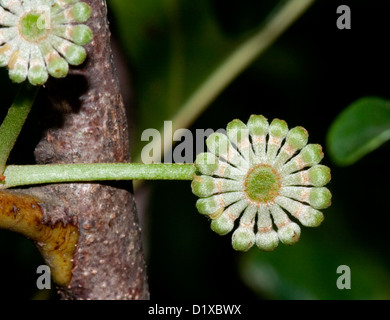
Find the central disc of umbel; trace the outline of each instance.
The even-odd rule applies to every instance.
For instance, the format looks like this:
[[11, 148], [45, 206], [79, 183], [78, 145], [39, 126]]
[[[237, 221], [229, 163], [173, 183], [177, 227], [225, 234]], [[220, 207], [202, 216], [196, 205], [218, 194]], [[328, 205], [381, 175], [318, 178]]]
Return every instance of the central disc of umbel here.
[[50, 26], [46, 26], [46, 17], [44, 13], [39, 12], [31, 11], [22, 16], [19, 21], [19, 31], [22, 37], [26, 40], [30, 42], [37, 42], [43, 39], [48, 35]]
[[279, 181], [279, 176], [275, 170], [271, 167], [267, 165], [258, 165], [249, 171], [245, 180], [245, 189], [246, 193], [250, 200], [259, 203], [267, 203], [273, 200], [278, 194], [280, 188]]

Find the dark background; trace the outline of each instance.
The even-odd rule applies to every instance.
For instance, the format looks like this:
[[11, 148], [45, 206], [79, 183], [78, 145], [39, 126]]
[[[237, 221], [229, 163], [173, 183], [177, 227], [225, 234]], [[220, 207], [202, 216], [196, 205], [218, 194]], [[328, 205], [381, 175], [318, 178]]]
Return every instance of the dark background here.
[[[301, 298], [306, 296], [293, 293], [285, 272], [294, 266], [304, 271], [309, 264], [320, 265], [322, 269], [316, 273], [311, 267], [312, 275], [293, 275], [297, 280], [292, 286], [306, 289], [310, 298], [331, 298], [342, 299], [390, 297], [389, 291], [383, 293], [381, 286], [386, 283], [390, 268], [387, 236], [389, 232], [388, 182], [390, 177], [388, 166], [389, 144], [384, 145], [351, 167], [337, 167], [326, 155], [326, 134], [333, 120], [349, 104], [362, 96], [378, 96], [389, 99], [389, 71], [388, 57], [389, 5], [384, 1], [322, 1], [317, 2], [264, 54], [223, 92], [190, 128], [194, 132], [196, 128], [224, 128], [234, 117], [246, 121], [252, 113], [262, 114], [271, 120], [275, 117], [286, 120], [290, 127], [301, 125], [310, 132], [310, 142], [323, 144], [325, 153], [323, 163], [332, 168], [332, 181], [329, 186], [333, 195], [332, 207], [324, 211], [325, 221], [321, 227], [314, 229], [302, 228], [301, 240], [293, 247], [287, 249], [281, 243], [274, 253], [263, 253], [254, 248], [247, 256], [232, 249], [230, 235], [221, 237], [210, 231], [209, 221], [196, 212], [195, 203], [197, 198], [192, 195], [189, 182], [148, 182], [138, 190], [141, 219], [144, 223], [145, 249], [147, 253], [148, 271], [152, 299], [253, 299], [257, 298], [288, 299]], [[43, 262], [34, 246], [22, 237], [0, 229], [0, 249], [1, 299], [57, 298], [55, 292], [36, 292], [36, 267]], [[211, 0], [214, 15], [225, 33], [233, 36], [241, 34], [254, 27], [266, 17], [275, 1], [246, 0], [236, 1]], [[281, 290], [253, 289], [245, 275], [251, 273], [247, 268], [258, 261], [266, 261], [282, 274], [278, 279]], [[354, 287], [349, 293], [340, 293], [335, 287], [337, 264], [351, 265], [352, 271], [371, 261], [373, 265], [372, 275], [379, 268], [378, 277], [368, 275], [363, 271], [352, 275], [358, 284], [369, 282], [367, 289]], [[23, 133], [11, 158], [12, 163], [33, 163], [32, 153], [35, 137], [30, 133]], [[12, 101], [18, 87], [8, 84], [7, 70], [0, 70], [3, 115]], [[352, 13], [352, 30], [338, 30], [336, 8], [343, 3], [349, 5]], [[307, 285], [311, 277], [329, 279], [332, 289]], [[32, 128], [40, 120], [36, 107], [28, 121], [27, 128]], [[304, 249], [312, 239], [319, 244], [314, 251]], [[111, 16], [113, 36], [117, 39], [115, 17]], [[342, 254], [335, 259], [332, 251], [345, 250], [345, 261]], [[369, 255], [360, 265], [362, 253]], [[132, 61], [128, 59], [127, 63], [131, 71]], [[136, 93], [137, 76], [133, 78]], [[385, 281], [380, 277], [385, 273]]]
[[[196, 128], [224, 128], [234, 117], [246, 121], [252, 113], [265, 115], [269, 119], [278, 118], [286, 120], [290, 127], [302, 125], [310, 132], [310, 141], [325, 146], [325, 139], [328, 128], [337, 115], [349, 104], [360, 97], [373, 95], [389, 99], [389, 88], [387, 78], [389, 74], [387, 36], [389, 6], [383, 1], [319, 1], [298, 21], [259, 59], [232, 83], [191, 128], [194, 133]], [[190, 193], [190, 184], [186, 182], [154, 182], [149, 184], [153, 191], [151, 196], [150, 229], [151, 239], [149, 257], [150, 285], [153, 298], [174, 299], [199, 298], [242, 299], [259, 297], [246, 288], [237, 272], [242, 254], [232, 251], [230, 235], [220, 237], [209, 230], [209, 221], [197, 213], [195, 207], [187, 204], [195, 203], [197, 198]], [[341, 240], [343, 232], [352, 233], [357, 241], [351, 245], [351, 252], [356, 245], [369, 252], [377, 251], [389, 269], [389, 252], [386, 237], [390, 221], [387, 203], [389, 189], [386, 184], [390, 177], [388, 162], [389, 145], [388, 143], [353, 166], [345, 168], [336, 167], [326, 155], [322, 163], [331, 167], [332, 181], [329, 187], [333, 195], [333, 211], [325, 209], [325, 221], [321, 231]], [[244, 0], [232, 4], [215, 0], [215, 12], [226, 32], [238, 32], [256, 24], [269, 8], [270, 2]], [[352, 14], [352, 30], [339, 30], [336, 26], [337, 15], [336, 10], [339, 4], [349, 4]], [[341, 217], [346, 223], [348, 230], [334, 230], [331, 224], [338, 224]], [[302, 228], [302, 242], [306, 233], [319, 231]], [[331, 271], [333, 284], [337, 279], [335, 266]], [[331, 292], [329, 298], [338, 297]], [[272, 298], [289, 298], [282, 295]], [[281, 243], [275, 251], [281, 250]]]

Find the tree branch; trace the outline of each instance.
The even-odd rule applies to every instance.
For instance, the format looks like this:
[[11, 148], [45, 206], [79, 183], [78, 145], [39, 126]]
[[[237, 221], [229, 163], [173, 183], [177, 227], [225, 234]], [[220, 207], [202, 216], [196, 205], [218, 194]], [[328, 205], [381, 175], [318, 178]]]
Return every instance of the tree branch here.
[[[43, 186], [22, 190], [44, 200], [41, 204], [45, 223], [52, 224], [76, 218], [80, 234], [73, 260], [72, 278], [68, 286], [60, 288], [63, 299], [145, 299], [149, 296], [146, 275], [145, 264], [142, 251], [141, 236], [131, 183], [124, 182], [102, 184], [78, 183]], [[129, 162], [128, 130], [125, 110], [120, 92], [117, 75], [113, 62], [110, 44], [110, 33], [106, 16], [107, 10], [105, 1], [97, 0], [83, 0], [93, 7], [93, 15], [88, 24], [95, 34], [93, 42], [87, 46], [88, 59], [80, 68], [73, 70], [67, 78], [59, 80], [51, 79], [48, 83], [46, 90], [49, 100], [46, 106], [35, 106], [42, 109], [43, 123], [46, 127], [43, 137], [35, 149], [36, 162], [40, 164]]]

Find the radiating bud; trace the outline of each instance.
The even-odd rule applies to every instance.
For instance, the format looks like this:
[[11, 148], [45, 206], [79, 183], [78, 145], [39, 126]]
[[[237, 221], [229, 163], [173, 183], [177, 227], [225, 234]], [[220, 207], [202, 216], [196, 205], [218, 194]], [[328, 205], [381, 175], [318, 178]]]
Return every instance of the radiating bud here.
[[56, 78], [64, 78], [68, 73], [69, 65], [81, 65], [85, 60], [87, 55], [85, 49], [81, 46], [87, 44], [92, 40], [93, 36], [91, 29], [84, 25], [79, 24], [87, 21], [92, 13], [91, 7], [87, 4], [78, 0], [55, 0], [51, 1], [43, 0], [26, 1], [16, 0], [1, 0], [0, 5], [0, 40], [0, 66], [8, 66], [9, 74], [11, 80], [18, 83], [28, 80], [32, 85], [43, 85], [47, 80], [49, 74]]
[[238, 227], [232, 236], [232, 245], [235, 250], [240, 251], [246, 252], [247, 251], [253, 246], [256, 241], [256, 236], [253, 230], [247, 228], [239, 227]]
[[209, 215], [213, 214], [217, 211], [228, 206], [233, 203], [243, 198], [242, 192], [230, 192], [228, 193], [224, 193], [212, 196], [205, 198], [198, 199], [196, 206], [198, 210], [201, 214]]
[[290, 221], [285, 225], [278, 229], [278, 236], [281, 242], [286, 245], [292, 245], [296, 243], [299, 240], [300, 236], [301, 230], [298, 224], [295, 223]]
[[211, 222], [211, 229], [220, 235], [224, 235], [230, 232], [234, 227], [234, 223], [236, 220], [246, 208], [248, 206], [246, 201], [244, 200], [240, 200], [225, 209], [221, 216]]
[[278, 246], [279, 242], [279, 238], [277, 232], [272, 229], [268, 231], [258, 231], [256, 235], [256, 244], [259, 249], [266, 251], [272, 251]]
[[217, 170], [219, 163], [218, 159], [217, 158], [214, 154], [208, 153], [201, 153], [199, 154], [198, 154], [195, 161], [195, 165], [198, 171], [203, 174], [212, 176]]
[[278, 246], [279, 240], [286, 245], [292, 245], [299, 240], [301, 232], [300, 225], [290, 220], [288, 213], [300, 221], [302, 225], [310, 227], [319, 226], [324, 218], [322, 213], [316, 209], [326, 209], [331, 204], [331, 192], [323, 186], [330, 182], [330, 168], [318, 164], [324, 157], [320, 144], [308, 144], [308, 132], [300, 126], [289, 130], [286, 121], [275, 119], [269, 124], [266, 118], [260, 115], [252, 115], [246, 125], [241, 120], [232, 120], [227, 127], [227, 135], [216, 133], [210, 135], [206, 142], [209, 152], [198, 155], [195, 164], [197, 169], [202, 175], [195, 177], [192, 183], [192, 192], [200, 197], [196, 204], [198, 211], [212, 219], [211, 228], [221, 236], [231, 232], [239, 219], [239, 226], [232, 234], [232, 245], [235, 250], [248, 251], [255, 243], [261, 250], [272, 251]]
[[215, 194], [233, 191], [240, 191], [244, 188], [239, 182], [232, 180], [225, 179], [215, 178], [208, 176], [196, 176], [192, 182], [192, 190], [194, 194], [200, 197], [207, 197]]

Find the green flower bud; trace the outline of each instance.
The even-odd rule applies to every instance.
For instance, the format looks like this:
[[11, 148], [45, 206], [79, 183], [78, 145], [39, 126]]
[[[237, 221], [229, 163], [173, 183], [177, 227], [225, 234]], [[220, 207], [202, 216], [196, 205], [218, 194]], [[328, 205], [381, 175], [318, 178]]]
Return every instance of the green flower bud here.
[[0, 5], [0, 66], [7, 66], [9, 70], [9, 75], [12, 81], [19, 83], [28, 79], [32, 85], [43, 85], [47, 80], [49, 75], [58, 78], [64, 78], [68, 73], [69, 65], [80, 65], [86, 60], [86, 50], [80, 45], [85, 45], [91, 41], [93, 37], [91, 29], [85, 25], [77, 24], [87, 21], [91, 15], [92, 11], [91, 7], [87, 4], [78, 0], [55, 0], [51, 1], [43, 0], [26, 1], [16, 0], [1, 0]]
[[286, 175], [291, 173], [302, 169], [306, 167], [313, 166], [319, 163], [323, 159], [324, 155], [322, 151], [322, 147], [317, 144], [309, 144], [302, 149], [299, 154], [289, 161], [282, 169], [282, 175]]
[[277, 247], [279, 242], [279, 238], [277, 232], [272, 229], [268, 231], [258, 231], [256, 235], [256, 244], [259, 249], [266, 251], [272, 251]]
[[301, 152], [301, 157], [306, 166], [312, 166], [317, 164], [323, 159], [324, 155], [322, 151], [322, 147], [320, 145], [316, 144], [310, 144], [305, 147]]
[[266, 152], [266, 137], [268, 133], [269, 125], [268, 121], [264, 116], [260, 115], [251, 115], [247, 124], [252, 140], [253, 149], [256, 156], [257, 163], [258, 162], [265, 158]]
[[308, 132], [302, 127], [295, 127], [288, 132], [285, 143], [281, 149], [275, 161], [274, 165], [279, 168], [283, 165], [299, 150], [306, 146], [308, 139]]
[[331, 204], [332, 195], [331, 194], [328, 188], [323, 187], [321, 188], [311, 188], [311, 191], [309, 197], [309, 201], [308, 201], [313, 208], [318, 209], [323, 209], [328, 208]]
[[50, 75], [56, 78], [65, 78], [68, 73], [68, 71], [69, 67], [67, 62], [61, 57], [57, 54], [54, 54], [46, 58], [47, 68]]
[[295, 150], [299, 150], [306, 146], [307, 144], [309, 135], [306, 129], [302, 127], [296, 127], [292, 129], [291, 129], [287, 135], [286, 139], [286, 143], [287, 145]]
[[276, 119], [274, 119], [271, 123], [269, 127], [269, 137], [267, 145], [267, 154], [266, 159], [267, 163], [272, 163], [274, 160], [280, 148], [281, 144], [283, 140], [286, 136], [288, 132], [288, 127], [286, 122], [282, 120]]
[[296, 243], [299, 240], [300, 236], [301, 230], [298, 224], [295, 223], [290, 221], [289, 223], [285, 225], [278, 229], [278, 236], [281, 242], [286, 245], [292, 245]]
[[323, 188], [312, 187], [314, 188], [302, 187], [292, 187], [288, 186], [282, 188], [280, 193], [284, 196], [297, 200], [301, 202], [309, 203], [313, 208], [318, 209], [324, 209], [330, 206], [331, 200], [331, 195], [330, 191], [326, 188], [322, 187]]
[[213, 133], [207, 138], [206, 143], [207, 146], [210, 151], [217, 156], [222, 158], [228, 163], [238, 168], [248, 168], [249, 164], [241, 155], [237, 150], [232, 144], [226, 135], [217, 132]]
[[76, 23], [83, 23], [87, 21], [91, 16], [92, 15], [92, 11], [91, 7], [87, 4], [83, 2], [76, 2], [71, 9], [71, 15]]
[[248, 206], [245, 210], [240, 220], [240, 224], [237, 230], [233, 233], [232, 240], [232, 244], [234, 249], [238, 251], [247, 251], [253, 246], [256, 241], [256, 236], [254, 232], [255, 219], [257, 211], [257, 208], [253, 206]]
[[57, 27], [55, 33], [58, 36], [66, 39], [73, 42], [78, 45], [82, 46], [87, 44], [92, 41], [93, 37], [93, 33], [92, 31], [88, 26], [84, 25], [70, 25], [64, 26], [60, 25], [62, 26]]
[[256, 241], [256, 236], [253, 230], [247, 228], [239, 227], [238, 227], [232, 236], [232, 247], [237, 251], [247, 252], [254, 244]]
[[323, 165], [318, 165], [311, 168], [307, 171], [307, 179], [311, 185], [318, 187], [324, 186], [325, 185], [330, 182], [331, 179], [330, 168]]
[[215, 232], [220, 235], [224, 235], [230, 232], [234, 227], [234, 222], [229, 216], [222, 213], [223, 214], [219, 217], [211, 221], [211, 229]]
[[198, 199], [196, 206], [199, 212], [206, 215], [211, 215], [215, 213], [222, 208], [223, 209], [233, 203], [244, 198], [241, 192], [228, 192], [230, 193], [225, 193], [212, 196], [205, 198]]
[[241, 120], [236, 119], [228, 123], [226, 131], [228, 137], [230, 141], [235, 142], [236, 146], [238, 144], [246, 143], [244, 142], [248, 141], [249, 135], [249, 131], [247, 127]]
[[196, 176], [192, 182], [192, 190], [194, 194], [200, 197], [207, 197], [219, 193], [234, 191], [240, 191], [244, 188], [239, 182], [232, 180], [215, 178], [208, 176]]
[[331, 179], [330, 169], [328, 167], [321, 165], [315, 165], [309, 169], [292, 174], [286, 176], [282, 178], [282, 184], [286, 186], [296, 185], [300, 185], [320, 187], [326, 185]]
[[255, 156], [249, 139], [249, 130], [247, 126], [240, 120], [237, 119], [230, 122], [227, 126], [227, 135], [229, 139], [237, 148], [237, 149], [241, 155], [248, 163], [252, 164], [254, 160]]
[[198, 154], [195, 161], [195, 165], [198, 171], [203, 174], [206, 175], [212, 176], [217, 171], [219, 164], [218, 158], [213, 154], [209, 153], [201, 153], [199, 154]]
[[322, 186], [330, 182], [330, 168], [318, 164], [324, 157], [320, 144], [308, 144], [308, 132], [300, 126], [289, 130], [286, 122], [275, 118], [270, 125], [265, 117], [253, 114], [246, 125], [239, 120], [232, 120], [227, 127], [227, 135], [217, 133], [210, 135], [206, 142], [210, 152], [198, 155], [195, 163], [197, 170], [203, 175], [194, 177], [192, 185], [193, 193], [201, 197], [197, 202], [198, 211], [212, 219], [211, 229], [222, 236], [233, 230], [236, 220], [239, 219], [239, 226], [232, 234], [232, 245], [235, 250], [247, 251], [255, 244], [262, 250], [269, 251], [276, 249], [280, 240], [284, 245], [292, 245], [300, 239], [301, 227], [290, 219], [288, 213], [298, 219], [302, 225], [309, 227], [319, 226], [324, 218], [322, 212], [316, 210], [327, 208], [331, 202], [331, 192]]
[[242, 179], [243, 175], [242, 171], [223, 161], [221, 161], [214, 155], [210, 153], [200, 153], [196, 158], [195, 162], [195, 166], [200, 173], [204, 175], [220, 177], [235, 180]]
[[206, 140], [206, 144], [211, 153], [215, 154], [217, 156], [221, 156], [225, 158], [226, 159], [229, 152], [233, 148], [228, 139], [227, 136], [221, 133], [217, 132], [215, 132], [210, 135]]
[[224, 211], [221, 216], [215, 219], [211, 222], [211, 229], [220, 235], [224, 235], [228, 233], [233, 229], [235, 220], [237, 219], [246, 208], [248, 206], [246, 200], [241, 200], [234, 203], [224, 210]]
[[323, 220], [323, 214], [319, 211], [309, 206], [302, 203], [283, 196], [278, 196], [275, 200], [279, 205], [289, 212], [299, 220], [304, 226], [313, 227], [319, 226]]
[[30, 61], [30, 65], [28, 73], [28, 78], [31, 84], [36, 85], [42, 85], [47, 81], [48, 77], [48, 72], [45, 64], [43, 59], [41, 51], [37, 48], [36, 47], [31, 50]]
[[268, 133], [269, 125], [268, 121], [267, 120], [264, 116], [260, 115], [251, 115], [248, 121], [247, 125], [252, 136], [264, 136]]

